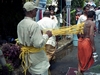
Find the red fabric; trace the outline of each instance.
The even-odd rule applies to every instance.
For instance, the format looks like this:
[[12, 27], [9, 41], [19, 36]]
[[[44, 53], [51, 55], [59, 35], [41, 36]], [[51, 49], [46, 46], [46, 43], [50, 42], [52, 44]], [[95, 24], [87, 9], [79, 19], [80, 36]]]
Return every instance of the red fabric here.
[[79, 64], [78, 64], [81, 72], [82, 70], [83, 72], [87, 70], [93, 65], [94, 61], [93, 56], [92, 57], [93, 52], [90, 40], [89, 38], [82, 39], [84, 38], [79, 38], [78, 43], [78, 56]]
[[77, 21], [78, 20], [80, 16], [76, 15], [75, 17]]
[[94, 28], [94, 32], [98, 31], [97, 30], [96, 25]]
[[39, 19], [42, 19], [42, 10], [40, 10], [40, 14]]

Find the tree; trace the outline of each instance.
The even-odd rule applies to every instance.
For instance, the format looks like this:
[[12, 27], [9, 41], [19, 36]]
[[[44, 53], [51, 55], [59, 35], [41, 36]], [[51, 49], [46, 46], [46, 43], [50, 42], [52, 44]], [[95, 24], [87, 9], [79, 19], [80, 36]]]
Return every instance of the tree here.
[[[84, 0], [72, 0], [71, 5], [71, 11], [76, 9], [78, 7], [83, 7], [84, 5]], [[66, 0], [58, 0], [58, 7], [59, 11], [58, 9], [57, 13], [58, 15], [61, 11], [62, 13], [62, 10], [65, 6], [66, 8]], [[71, 23], [74, 24], [75, 24], [75, 12], [71, 13]]]
[[72, 4], [71, 2], [72, 6], [71, 5], [72, 9], [74, 9], [78, 7], [83, 7], [84, 5], [84, 0], [72, 0]]
[[[84, 6], [85, 0], [72, 0], [71, 4], [72, 6], [71, 5], [71, 10], [76, 10], [77, 7], [83, 8]], [[71, 14], [71, 23], [74, 24], [76, 23], [75, 18], [75, 14], [76, 12], [72, 13]]]
[[100, 0], [95, 0], [95, 2], [96, 6], [100, 6]]

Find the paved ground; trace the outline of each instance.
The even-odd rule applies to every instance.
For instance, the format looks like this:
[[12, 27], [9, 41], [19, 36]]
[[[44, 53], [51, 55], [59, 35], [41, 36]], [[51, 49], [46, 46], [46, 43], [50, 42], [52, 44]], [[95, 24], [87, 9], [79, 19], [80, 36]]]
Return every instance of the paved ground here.
[[[62, 49], [56, 53], [56, 59], [52, 61], [51, 60], [51, 65], [50, 69], [51, 71], [51, 75], [66, 75], [68, 70], [69, 70], [69, 67], [77, 68], [77, 47], [76, 47], [72, 45], [68, 45], [70, 46], [65, 46], [64, 49]], [[100, 56], [98, 56], [98, 61], [95, 63], [94, 64], [90, 69], [89, 71], [91, 72], [86, 72], [85, 75], [100, 75]], [[100, 34], [97, 34], [95, 38], [96, 51], [99, 55], [100, 51]]]
[[[77, 68], [77, 47], [76, 47], [71, 44], [72, 40], [73, 39], [68, 40], [66, 39], [62, 39], [62, 40], [58, 42], [58, 48], [55, 54], [56, 57], [54, 61], [53, 59], [50, 63], [51, 63], [50, 72], [51, 70], [51, 75], [66, 75], [69, 69], [69, 67]], [[91, 72], [87, 73], [84, 74], [87, 75], [92, 75], [90, 74], [94, 75], [92, 74], [96, 75], [100, 75], [100, 74], [97, 73], [100, 73], [100, 55], [98, 58], [98, 60], [90, 69]], [[97, 51], [96, 51], [99, 55], [100, 52], [100, 34], [97, 34], [97, 36], [95, 38], [96, 47]], [[20, 72], [19, 74], [13, 74], [16, 75], [24, 75]], [[27, 75], [29, 75], [28, 73]], [[94, 74], [95, 73], [97, 74]]]
[[[62, 38], [58, 43], [58, 47], [56, 51], [56, 55], [59, 55], [59, 52], [62, 51], [63, 47], [64, 49], [66, 45], [67, 46], [71, 44], [72, 43], [72, 39], [70, 39]], [[22, 72], [22, 68], [21, 67], [17, 69], [16, 69], [13, 74], [14, 75], [24, 75]], [[28, 72], [27, 75], [30, 75]], [[63, 56], [62, 54], [61, 57]], [[56, 59], [57, 59], [57, 58], [56, 57]]]

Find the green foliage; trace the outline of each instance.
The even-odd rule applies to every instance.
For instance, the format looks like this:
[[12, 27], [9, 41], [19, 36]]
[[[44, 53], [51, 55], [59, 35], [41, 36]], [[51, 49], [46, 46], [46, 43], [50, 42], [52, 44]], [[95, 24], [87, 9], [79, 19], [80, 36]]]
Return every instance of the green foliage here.
[[72, 13], [71, 14], [71, 23], [72, 25], [76, 24], [75, 16], [75, 12], [74, 12]]
[[96, 7], [100, 6], [100, 1], [99, 0], [95, 0], [95, 4], [98, 6]]
[[75, 13], [77, 11], [75, 9], [71, 11], [71, 14]]
[[5, 66], [1, 66], [0, 64], [0, 75], [12, 75], [12, 73], [14, 70], [13, 65], [12, 67], [11, 63], [7, 63]]
[[47, 4], [51, 4], [52, 2], [52, 0], [47, 0]]
[[8, 71], [13, 71], [14, 69], [12, 65], [8, 63], [7, 65], [6, 63], [6, 65], [8, 69]]
[[71, 25], [76, 24], [75, 17], [75, 15], [76, 11], [75, 11], [77, 7], [83, 7], [84, 5], [84, 0], [72, 0], [71, 5], [71, 24], [73, 24]]
[[71, 2], [72, 6], [71, 6], [74, 10], [74, 8], [79, 7], [83, 7], [84, 5], [84, 0], [72, 0], [72, 4]]

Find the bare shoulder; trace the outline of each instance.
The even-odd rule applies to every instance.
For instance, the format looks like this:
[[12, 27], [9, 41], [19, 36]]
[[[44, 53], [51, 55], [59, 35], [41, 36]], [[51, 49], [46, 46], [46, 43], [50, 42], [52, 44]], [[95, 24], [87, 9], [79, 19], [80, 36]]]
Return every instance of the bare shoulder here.
[[95, 26], [95, 23], [92, 21], [90, 20], [88, 21], [91, 26]]
[[91, 21], [91, 25], [94, 26], [95, 26], [95, 22]]

